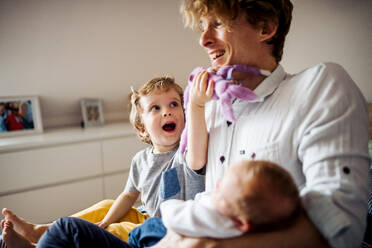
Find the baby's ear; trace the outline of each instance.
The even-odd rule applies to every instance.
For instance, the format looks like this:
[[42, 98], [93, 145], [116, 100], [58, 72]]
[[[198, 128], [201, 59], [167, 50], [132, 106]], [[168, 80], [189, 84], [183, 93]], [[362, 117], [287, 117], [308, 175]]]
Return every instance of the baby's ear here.
[[238, 218], [233, 218], [233, 220], [235, 224], [235, 225], [240, 231], [245, 232], [250, 231], [251, 227], [249, 221], [246, 220], [242, 220]]

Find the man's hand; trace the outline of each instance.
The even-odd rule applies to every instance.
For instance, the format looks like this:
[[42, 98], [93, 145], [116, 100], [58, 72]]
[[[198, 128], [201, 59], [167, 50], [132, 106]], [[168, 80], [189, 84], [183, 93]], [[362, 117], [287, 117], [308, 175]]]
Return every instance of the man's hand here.
[[274, 247], [279, 248], [311, 248], [315, 247], [320, 248], [330, 248], [326, 241], [308, 218], [304, 212], [302, 212], [290, 227], [268, 232], [248, 232], [241, 236], [229, 239], [190, 238], [182, 236], [168, 230], [167, 235], [153, 248], [226, 248], [232, 247], [237, 248], [243, 247], [246, 248], [270, 248]]
[[192, 238], [183, 236], [171, 231], [172, 230], [167, 230], [167, 233], [165, 237], [158, 243], [154, 246], [151, 247], [154, 248], [176, 248], [174, 247], [181, 248], [215, 248], [217, 247], [217, 243], [215, 240], [206, 238]]

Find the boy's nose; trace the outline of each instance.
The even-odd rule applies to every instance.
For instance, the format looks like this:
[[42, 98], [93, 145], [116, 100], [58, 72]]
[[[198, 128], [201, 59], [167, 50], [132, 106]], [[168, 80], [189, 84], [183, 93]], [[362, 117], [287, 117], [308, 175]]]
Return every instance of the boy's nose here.
[[165, 118], [167, 116], [171, 116], [171, 114], [168, 110], [167, 112], [164, 112], [163, 115]]

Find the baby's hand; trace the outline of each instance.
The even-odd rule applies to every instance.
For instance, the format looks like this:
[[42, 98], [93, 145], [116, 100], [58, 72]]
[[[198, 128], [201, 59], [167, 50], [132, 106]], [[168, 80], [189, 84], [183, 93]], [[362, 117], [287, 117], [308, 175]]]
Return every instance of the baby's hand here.
[[95, 223], [95, 224], [102, 228], [106, 228], [108, 225], [108, 223], [102, 221]]
[[200, 107], [204, 107], [206, 103], [207, 102], [212, 99], [214, 86], [214, 81], [210, 80], [208, 84], [208, 76], [209, 78], [208, 72], [204, 70], [196, 75], [194, 78], [192, 83], [190, 87], [190, 105], [192, 105]]

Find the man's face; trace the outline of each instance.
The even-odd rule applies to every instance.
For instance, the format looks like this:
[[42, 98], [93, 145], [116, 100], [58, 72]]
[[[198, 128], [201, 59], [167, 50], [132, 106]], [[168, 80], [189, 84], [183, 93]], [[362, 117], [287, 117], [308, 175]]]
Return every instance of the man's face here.
[[261, 35], [261, 28], [255, 28], [251, 25], [241, 16], [232, 21], [230, 28], [223, 24], [216, 17], [211, 16], [207, 17], [202, 17], [200, 21], [200, 25], [202, 32], [200, 38], [200, 44], [205, 50], [209, 56], [212, 68], [218, 70], [221, 66], [238, 64], [259, 67], [262, 60], [262, 51], [263, 43]]

